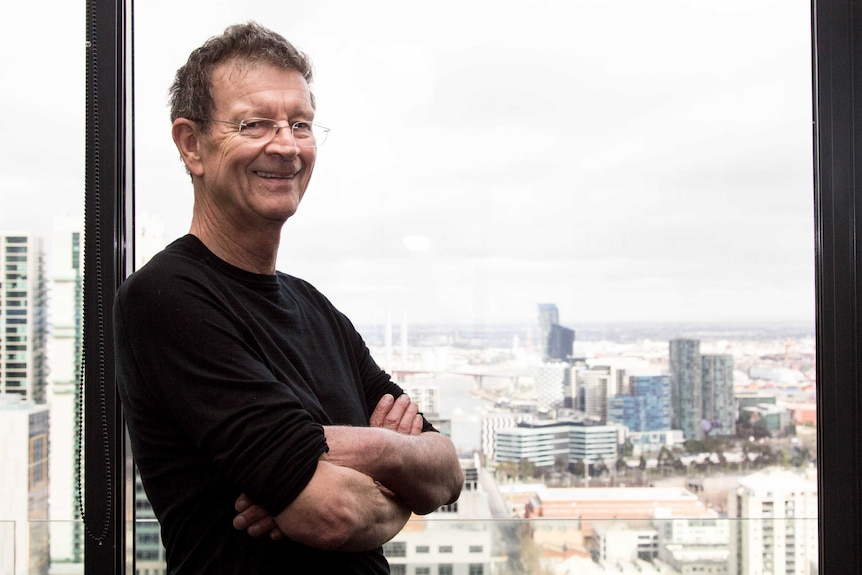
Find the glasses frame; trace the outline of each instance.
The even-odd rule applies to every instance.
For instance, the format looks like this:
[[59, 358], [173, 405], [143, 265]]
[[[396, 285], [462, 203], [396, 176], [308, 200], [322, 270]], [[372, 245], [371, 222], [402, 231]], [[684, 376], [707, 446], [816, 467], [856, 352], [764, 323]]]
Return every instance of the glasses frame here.
[[[280, 124], [275, 120], [270, 118], [256, 117], [244, 118], [238, 122], [222, 120], [211, 118], [207, 121], [236, 126], [238, 134], [253, 141], [269, 142], [284, 128], [290, 128], [291, 136], [298, 147], [305, 148], [316, 148], [322, 146], [325, 142], [331, 129], [317, 123], [305, 121], [298, 121], [290, 123]], [[271, 123], [271, 127], [266, 134], [270, 135], [256, 136], [249, 135], [245, 128], [250, 124], [256, 122], [267, 122]], [[309, 138], [297, 138], [295, 131], [298, 124], [306, 124], [312, 127], [311, 132], [314, 145], [303, 144]], [[322, 134], [322, 138], [318, 138], [318, 134]]]

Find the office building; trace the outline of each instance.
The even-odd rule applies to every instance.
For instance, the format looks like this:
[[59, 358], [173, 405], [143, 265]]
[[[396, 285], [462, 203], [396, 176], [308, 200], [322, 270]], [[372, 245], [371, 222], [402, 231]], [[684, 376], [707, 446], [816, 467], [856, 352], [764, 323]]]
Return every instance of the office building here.
[[458, 501], [421, 518], [413, 517], [397, 535], [383, 546], [392, 575], [474, 575], [489, 575], [496, 572], [496, 563], [502, 560], [494, 545], [498, 537], [496, 529], [491, 519], [491, 513], [488, 494], [483, 490], [479, 478], [484, 472], [476, 458], [461, 461], [465, 481]]
[[0, 372], [0, 395], [13, 394], [40, 404], [46, 402], [48, 369], [46, 348], [47, 330], [47, 294], [44, 265], [44, 253], [41, 238], [26, 234], [0, 233], [0, 298], [0, 320], [3, 326], [0, 336], [0, 356], [2, 360]]
[[516, 428], [521, 422], [530, 421], [534, 419], [534, 415], [527, 413], [501, 412], [482, 416], [481, 422], [480, 439], [481, 450], [485, 462], [494, 462], [496, 453], [495, 446], [496, 434], [498, 430], [508, 428]]
[[54, 563], [81, 563], [83, 559], [83, 535], [77, 496], [79, 486], [75, 466], [75, 455], [80, 452], [79, 437], [75, 424], [75, 407], [80, 391], [81, 356], [83, 327], [83, 218], [65, 216], [54, 219], [51, 264], [50, 317], [51, 333], [47, 343], [51, 364], [48, 392], [48, 400], [51, 423], [49, 479], [50, 483], [50, 518], [57, 525], [69, 525], [68, 529], [54, 529], [51, 540], [51, 558]]
[[570, 428], [570, 440], [569, 461], [583, 461], [590, 464], [601, 461], [610, 466], [617, 459], [619, 439], [619, 428], [615, 426], [603, 425], [585, 425], [572, 424]]
[[710, 435], [732, 435], [735, 431], [735, 422], [736, 418], [733, 385], [733, 375], [734, 363], [733, 356], [729, 354], [705, 354], [701, 356], [702, 366], [701, 370], [703, 410], [703, 426], [704, 432]]
[[610, 522], [602, 524], [596, 524], [594, 528], [594, 546], [597, 558], [600, 563], [608, 564], [633, 563], [638, 560], [651, 561], [658, 556], [658, 534], [654, 528], [634, 528], [621, 522]]
[[579, 407], [588, 418], [594, 421], [603, 423], [607, 421], [607, 403], [610, 392], [613, 387], [613, 375], [611, 366], [598, 365], [583, 369], [579, 369], [576, 376], [577, 380], [577, 386], [582, 401]]
[[608, 398], [608, 411], [607, 420], [608, 424], [619, 424], [624, 426], [631, 432], [642, 432], [665, 431], [670, 430], [670, 378], [666, 375], [655, 376], [631, 376], [629, 382], [630, 395], [619, 395]]
[[582, 461], [590, 463], [598, 461], [612, 462], [617, 458], [619, 432], [617, 427], [601, 425], [586, 425], [581, 422], [565, 420], [543, 422], [523, 422], [518, 427], [499, 429], [496, 434], [495, 449], [495, 462], [519, 462], [526, 459], [537, 467], [550, 468], [559, 463]]
[[520, 464], [523, 459], [529, 461], [537, 467], [552, 468], [558, 462], [569, 462], [570, 441], [568, 425], [555, 423], [534, 427], [527, 423], [522, 423], [518, 427], [498, 429], [495, 436], [494, 460], [497, 464], [504, 462], [512, 462]]
[[700, 573], [708, 575], [718, 575], [727, 573], [729, 557], [730, 522], [711, 509], [706, 509], [699, 516], [683, 516], [674, 514], [666, 509], [658, 508], [653, 523], [659, 538], [659, 559], [671, 566], [679, 573]]
[[541, 358], [545, 361], [566, 361], [571, 357], [575, 338], [574, 330], [559, 325], [559, 313], [556, 304], [538, 304], [539, 318], [539, 331]]
[[48, 481], [48, 459], [49, 415], [47, 406], [24, 399], [20, 393], [0, 395], [0, 459], [3, 463], [3, 480], [0, 484], [0, 570], [11, 575], [47, 575], [49, 566]]
[[812, 575], [817, 562], [818, 523], [817, 518], [817, 488], [814, 480], [792, 472], [774, 470], [753, 474], [739, 479], [737, 488], [728, 494], [728, 516], [730, 520], [730, 575], [758, 575], [771, 573], [793, 575]]
[[703, 421], [703, 406], [702, 363], [699, 340], [687, 339], [674, 339], [669, 342], [669, 365], [671, 381], [671, 424], [673, 429], [681, 429], [686, 440], [693, 439], [700, 439], [704, 438]]
[[548, 349], [547, 354], [548, 358], [552, 360], [565, 361], [570, 359], [572, 355], [575, 338], [575, 332], [571, 329], [557, 324], [553, 324], [550, 329], [547, 345]]
[[537, 366], [534, 371], [534, 377], [537, 401], [536, 405], [539, 412], [552, 412], [564, 406], [564, 393], [566, 388], [570, 388], [571, 367], [564, 363], [549, 363], [545, 362]]

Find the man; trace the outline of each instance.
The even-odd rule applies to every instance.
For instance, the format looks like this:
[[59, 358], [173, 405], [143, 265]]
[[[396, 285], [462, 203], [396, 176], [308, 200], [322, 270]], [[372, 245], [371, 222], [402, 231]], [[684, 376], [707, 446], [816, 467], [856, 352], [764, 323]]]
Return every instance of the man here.
[[451, 441], [434, 430], [403, 391], [375, 364], [354, 326], [308, 283], [275, 270], [282, 226], [295, 212], [309, 183], [322, 134], [314, 123], [315, 103], [310, 87], [312, 72], [307, 58], [282, 37], [254, 23], [233, 26], [195, 50], [177, 74], [171, 90], [172, 136], [194, 186], [194, 206], [190, 233], [170, 245], [122, 285], [116, 298], [115, 319], [119, 388], [135, 457], [147, 494], [160, 521], [170, 574], [388, 573], [381, 545], [400, 531], [412, 512], [424, 515], [458, 498], [463, 476]]

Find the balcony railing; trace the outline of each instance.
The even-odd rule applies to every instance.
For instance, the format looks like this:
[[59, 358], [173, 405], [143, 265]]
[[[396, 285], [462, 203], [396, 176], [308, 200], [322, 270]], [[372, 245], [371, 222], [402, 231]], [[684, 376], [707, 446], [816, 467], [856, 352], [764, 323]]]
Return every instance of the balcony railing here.
[[[384, 548], [394, 575], [479, 575], [552, 574], [556, 575], [600, 573], [669, 575], [686, 572], [762, 573], [767, 560], [774, 572], [809, 575], [817, 572], [817, 518], [761, 519], [718, 519], [705, 526], [692, 519], [592, 518], [513, 520], [414, 519]], [[84, 575], [84, 562], [80, 553], [82, 525], [76, 522], [36, 521], [21, 523], [0, 520], [0, 575], [21, 575], [35, 573], [54, 575]], [[152, 538], [159, 525], [153, 521], [138, 521], [135, 533], [146, 538], [136, 546], [136, 575], [163, 575], [165, 571], [163, 550], [159, 541]], [[783, 538], [766, 553], [767, 546], [762, 536], [764, 522], [768, 522], [774, 532], [795, 533], [794, 537]]]

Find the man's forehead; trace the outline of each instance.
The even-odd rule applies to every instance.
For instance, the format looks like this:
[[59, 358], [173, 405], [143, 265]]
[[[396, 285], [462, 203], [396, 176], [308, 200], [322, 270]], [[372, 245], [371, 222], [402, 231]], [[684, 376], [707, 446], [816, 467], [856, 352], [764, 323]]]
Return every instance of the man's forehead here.
[[302, 91], [310, 103], [312, 99], [310, 89], [302, 73], [292, 68], [286, 68], [263, 62], [250, 62], [246, 60], [232, 60], [218, 65], [212, 72], [212, 83], [213, 97], [217, 100], [224, 98], [231, 100], [247, 97], [258, 90], [263, 92], [281, 90]]

